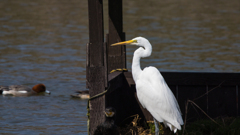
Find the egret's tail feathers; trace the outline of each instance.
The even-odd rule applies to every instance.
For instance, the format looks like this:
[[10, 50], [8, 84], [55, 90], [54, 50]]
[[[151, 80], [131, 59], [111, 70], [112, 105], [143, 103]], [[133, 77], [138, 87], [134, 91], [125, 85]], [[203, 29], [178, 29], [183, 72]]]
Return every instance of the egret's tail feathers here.
[[177, 128], [175, 126], [173, 129], [174, 133], [178, 132], [177, 131]]
[[165, 126], [165, 127], [169, 127], [171, 131], [174, 131], [172, 132], [176, 133], [178, 129], [181, 130], [181, 126], [180, 128], [178, 128], [167, 122], [163, 122]]
[[169, 123], [167, 123], [167, 125], [170, 129], [172, 131], [173, 126]]

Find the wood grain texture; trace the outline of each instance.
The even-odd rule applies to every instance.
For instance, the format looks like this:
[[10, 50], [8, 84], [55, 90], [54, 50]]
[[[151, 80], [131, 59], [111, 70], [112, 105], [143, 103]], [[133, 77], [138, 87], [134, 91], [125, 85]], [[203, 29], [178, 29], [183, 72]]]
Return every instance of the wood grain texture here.
[[[92, 97], [104, 91], [105, 89], [105, 77], [104, 79], [105, 71], [105, 67], [101, 66], [103, 67], [90, 67], [88, 70], [89, 79], [88, 77], [89, 87], [90, 85], [89, 91], [90, 97]], [[90, 134], [92, 134], [98, 125], [105, 121], [105, 116], [104, 112], [105, 108], [105, 96], [100, 96], [102, 97], [99, 97], [90, 101]]]
[[107, 43], [108, 61], [108, 73], [112, 70], [118, 68], [125, 68], [126, 66], [126, 47], [124, 46], [117, 46], [111, 47], [110, 45], [114, 43], [120, 42], [125, 40], [125, 34], [123, 31], [123, 26], [122, 7], [122, 0], [112, 1], [113, 0], [108, 0], [108, 4], [109, 26], [109, 33], [105, 36], [107, 36]]
[[[102, 0], [88, 0], [89, 25], [89, 42], [87, 45], [87, 55], [86, 70], [87, 88], [89, 88], [90, 97], [94, 96], [104, 91], [105, 89], [106, 74], [105, 69], [106, 71], [104, 59], [105, 60], [103, 53], [104, 54], [104, 38], [103, 17], [103, 5]], [[93, 133], [96, 128], [100, 123], [104, 122], [105, 118], [104, 109], [105, 111], [105, 98], [106, 97], [102, 96], [101, 97], [94, 99], [90, 101], [90, 134], [94, 134]]]

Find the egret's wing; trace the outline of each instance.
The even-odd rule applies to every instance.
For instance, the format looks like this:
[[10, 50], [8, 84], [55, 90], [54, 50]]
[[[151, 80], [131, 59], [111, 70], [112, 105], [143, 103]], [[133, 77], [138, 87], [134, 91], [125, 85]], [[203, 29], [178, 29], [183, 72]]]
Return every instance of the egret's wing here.
[[146, 67], [142, 72], [139, 77], [139, 78], [136, 83], [137, 95], [141, 104], [152, 114], [154, 118], [158, 120], [160, 122], [164, 122], [169, 123], [176, 127], [176, 128], [181, 129], [181, 126], [183, 123], [180, 110], [177, 101], [175, 97], [169, 88], [164, 79], [158, 70], [154, 67]]

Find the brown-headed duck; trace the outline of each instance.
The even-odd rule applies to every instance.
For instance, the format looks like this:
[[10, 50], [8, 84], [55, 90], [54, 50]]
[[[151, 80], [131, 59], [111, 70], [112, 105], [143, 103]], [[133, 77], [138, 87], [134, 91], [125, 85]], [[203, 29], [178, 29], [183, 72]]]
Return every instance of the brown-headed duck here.
[[34, 86], [33, 85], [32, 89], [27, 86], [21, 85], [16, 85], [4, 86], [0, 86], [0, 90], [3, 95], [7, 95], [20, 96], [27, 96], [34, 95], [40, 93], [45, 93], [50, 94], [50, 91], [46, 90], [46, 86], [43, 84], [38, 84]]

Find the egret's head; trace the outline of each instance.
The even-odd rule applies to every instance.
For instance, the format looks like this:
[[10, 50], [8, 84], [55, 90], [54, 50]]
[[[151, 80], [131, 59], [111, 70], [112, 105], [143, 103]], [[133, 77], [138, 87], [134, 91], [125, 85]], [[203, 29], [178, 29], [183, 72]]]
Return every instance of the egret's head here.
[[115, 113], [115, 109], [111, 107], [107, 107], [105, 110], [105, 113], [106, 117], [113, 117]]
[[143, 46], [146, 42], [149, 43], [149, 41], [145, 38], [141, 37], [137, 37], [131, 40], [126, 41], [113, 44], [110, 46], [124, 45], [130, 45]]

